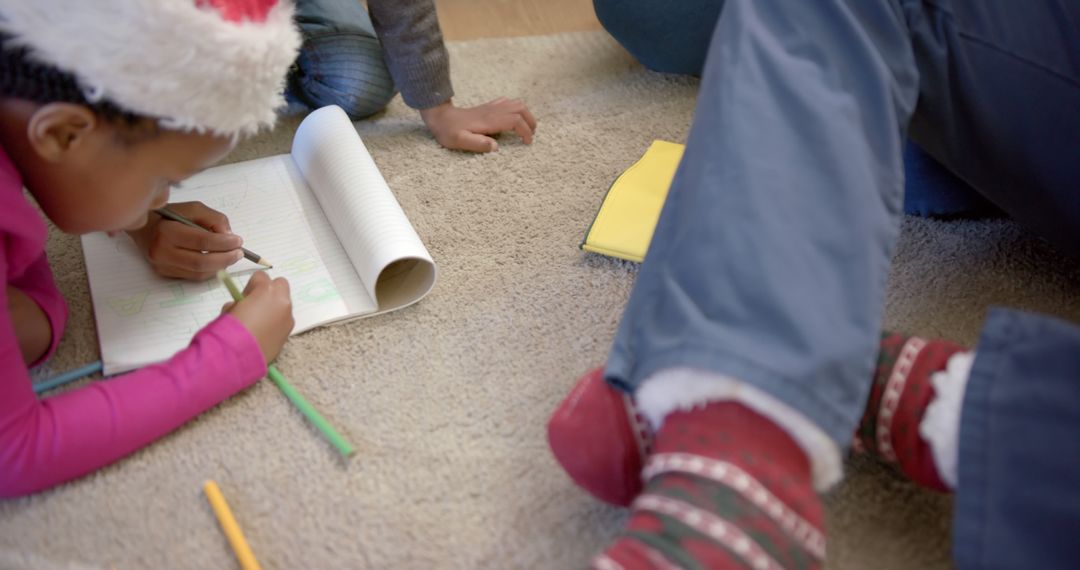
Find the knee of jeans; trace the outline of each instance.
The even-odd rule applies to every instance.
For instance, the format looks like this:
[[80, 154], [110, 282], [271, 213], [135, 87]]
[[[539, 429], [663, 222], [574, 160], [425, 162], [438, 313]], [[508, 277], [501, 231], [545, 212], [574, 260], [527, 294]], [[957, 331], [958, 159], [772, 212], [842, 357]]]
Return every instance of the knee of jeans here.
[[312, 108], [334, 105], [341, 107], [353, 120], [363, 119], [384, 109], [396, 94], [396, 88], [382, 57], [382, 52], [376, 39], [360, 36], [337, 35], [312, 39], [305, 43], [297, 60], [295, 69], [289, 80], [289, 89], [292, 96]]
[[594, 0], [594, 8], [598, 19], [609, 34], [646, 67], [657, 72], [700, 75], [711, 34], [724, 0], [695, 0], [672, 4], [655, 2], [650, 0]]
[[637, 0], [593, 0], [594, 8], [597, 18], [607, 32], [629, 50], [631, 45], [641, 44], [644, 38], [641, 32], [645, 23], [650, 20], [650, 2]]
[[341, 107], [352, 120], [364, 119], [385, 109], [397, 92], [392, 81], [387, 73], [385, 81], [381, 81], [376, 85], [355, 85], [343, 95], [336, 104]]

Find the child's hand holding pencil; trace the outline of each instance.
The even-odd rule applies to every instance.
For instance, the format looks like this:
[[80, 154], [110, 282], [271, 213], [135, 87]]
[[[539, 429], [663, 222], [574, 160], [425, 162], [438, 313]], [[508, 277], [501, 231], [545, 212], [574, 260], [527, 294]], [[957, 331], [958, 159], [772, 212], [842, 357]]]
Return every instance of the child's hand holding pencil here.
[[[272, 266], [258, 255], [242, 247], [243, 239], [232, 233], [227, 217], [199, 202], [173, 203], [152, 212], [145, 227], [129, 232], [156, 271], [163, 276], [193, 280], [206, 280], [215, 276], [218, 272], [244, 258], [267, 267]], [[267, 363], [273, 362], [294, 327], [289, 283], [283, 278], [271, 279], [264, 271], [253, 273], [244, 291], [242, 300], [226, 303], [221, 313], [228, 313], [238, 319], [257, 341]]]
[[239, 301], [227, 303], [221, 312], [230, 314], [239, 320], [257, 341], [267, 363], [274, 361], [294, 327], [289, 282], [284, 278], [271, 279], [263, 270], [252, 275], [243, 292], [244, 298]]
[[254, 257], [253, 262], [269, 266], [255, 254], [243, 248], [243, 240], [240, 236], [233, 234], [227, 216], [199, 202], [170, 203], [167, 207], [150, 213], [146, 226], [128, 232], [156, 272], [164, 276], [202, 282], [213, 277], [217, 271], [232, 265], [245, 257]]
[[[353, 454], [354, 449], [342, 435], [289, 383], [271, 361], [268, 365], [268, 376], [297, 408], [316, 426], [343, 457], [347, 458]], [[238, 305], [247, 301], [245, 295], [251, 287], [250, 281], [247, 288], [243, 294], [226, 271], [218, 271], [218, 278], [227, 289]]]

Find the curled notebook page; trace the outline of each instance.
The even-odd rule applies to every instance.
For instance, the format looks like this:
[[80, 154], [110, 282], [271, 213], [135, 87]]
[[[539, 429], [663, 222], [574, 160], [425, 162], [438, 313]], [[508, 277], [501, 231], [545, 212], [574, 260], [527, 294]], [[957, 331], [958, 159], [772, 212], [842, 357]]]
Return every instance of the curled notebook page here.
[[376, 299], [379, 313], [415, 303], [432, 289], [436, 276], [436, 267], [430, 255], [392, 193], [346, 114], [339, 107], [331, 106], [315, 111], [305, 119], [294, 138], [292, 156], [320, 203], [342, 245], [372, 297]]

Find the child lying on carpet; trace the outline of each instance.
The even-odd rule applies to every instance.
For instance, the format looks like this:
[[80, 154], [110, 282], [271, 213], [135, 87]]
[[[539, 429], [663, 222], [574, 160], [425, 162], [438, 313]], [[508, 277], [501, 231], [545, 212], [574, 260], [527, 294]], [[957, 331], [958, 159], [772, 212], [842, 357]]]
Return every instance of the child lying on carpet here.
[[[155, 2], [55, 0], [9, 3], [0, 9], [0, 275], [5, 282], [0, 319], [0, 496], [11, 497], [36, 492], [102, 467], [165, 435], [193, 417], [262, 378], [293, 327], [288, 282], [258, 273], [251, 278], [244, 300], [226, 307], [220, 317], [197, 333], [189, 346], [167, 362], [42, 400], [36, 398], [27, 369], [48, 358], [57, 347], [68, 314], [45, 257], [46, 225], [23, 195], [24, 184], [49, 219], [62, 231], [76, 234], [137, 228], [147, 223], [149, 210], [166, 204], [170, 186], [219, 161], [240, 137], [273, 125], [282, 97], [284, 81], [300, 42], [290, 4], [273, 0], [159, 0]], [[240, 257], [238, 237], [224, 255]], [[211, 248], [196, 242], [191, 253]]]

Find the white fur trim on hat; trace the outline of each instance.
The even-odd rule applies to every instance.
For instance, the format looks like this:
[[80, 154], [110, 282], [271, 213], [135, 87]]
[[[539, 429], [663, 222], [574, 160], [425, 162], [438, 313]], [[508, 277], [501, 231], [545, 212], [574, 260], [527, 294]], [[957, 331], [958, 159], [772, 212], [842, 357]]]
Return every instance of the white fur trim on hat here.
[[164, 128], [232, 136], [251, 134], [274, 125], [277, 110], [283, 106], [286, 74], [295, 58], [302, 39], [293, 24], [293, 2], [280, 0], [261, 21], [228, 22], [214, 7], [197, 7], [195, 0], [20, 0], [0, 6], [0, 27], [16, 44], [28, 46], [32, 57], [76, 76], [90, 101], [106, 99], [127, 111], [157, 119]]

